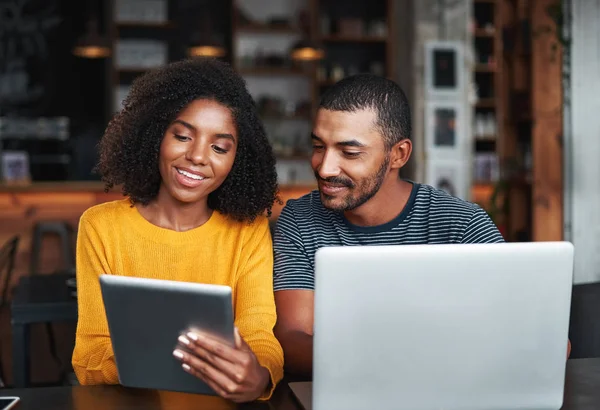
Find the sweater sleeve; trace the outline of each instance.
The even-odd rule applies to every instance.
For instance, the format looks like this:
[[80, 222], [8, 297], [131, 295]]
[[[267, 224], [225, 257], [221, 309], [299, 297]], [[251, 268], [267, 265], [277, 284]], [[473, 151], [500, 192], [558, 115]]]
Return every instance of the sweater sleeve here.
[[100, 236], [88, 219], [88, 216], [84, 213], [80, 220], [77, 238], [76, 265], [78, 309], [78, 320], [75, 344], [72, 359], [72, 364], [76, 375], [81, 385], [104, 384], [119, 384], [118, 375], [104, 308], [99, 281], [99, 276], [104, 273], [111, 273], [107, 260], [104, 246]]
[[273, 289], [273, 254], [272, 241], [267, 218], [257, 223], [242, 252], [240, 272], [236, 286], [235, 321], [241, 335], [256, 356], [259, 363], [269, 371], [271, 379], [271, 387], [260, 399], [265, 400], [270, 398], [277, 384], [283, 378], [283, 351], [280, 344], [274, 335], [273, 329], [276, 322], [276, 310]]

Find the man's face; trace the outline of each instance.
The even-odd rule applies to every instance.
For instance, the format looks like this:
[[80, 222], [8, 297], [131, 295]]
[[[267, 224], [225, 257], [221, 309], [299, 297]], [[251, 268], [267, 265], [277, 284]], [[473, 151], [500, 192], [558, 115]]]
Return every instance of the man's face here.
[[341, 212], [354, 210], [368, 201], [378, 192], [389, 170], [390, 156], [376, 123], [377, 116], [375, 111], [369, 109], [352, 112], [333, 111], [322, 109], [318, 110], [312, 135], [313, 149], [311, 164], [317, 180], [322, 202], [326, 208]]

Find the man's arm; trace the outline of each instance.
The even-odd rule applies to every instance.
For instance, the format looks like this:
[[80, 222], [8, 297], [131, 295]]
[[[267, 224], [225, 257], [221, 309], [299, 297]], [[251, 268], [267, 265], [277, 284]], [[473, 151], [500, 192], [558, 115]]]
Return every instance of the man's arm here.
[[485, 243], [500, 243], [504, 242], [504, 239], [496, 226], [486, 212], [486, 211], [479, 207], [474, 213], [464, 231], [460, 242], [464, 244]]
[[277, 311], [277, 321], [274, 331], [283, 348], [285, 370], [290, 373], [303, 376], [312, 376], [313, 346], [314, 272], [311, 257], [306, 251], [301, 234], [297, 226], [293, 210], [288, 204], [282, 211], [278, 221], [274, 236], [274, 280], [275, 300]]
[[274, 331], [284, 350], [284, 357], [285, 369], [290, 373], [302, 376], [312, 376], [313, 352], [313, 316], [314, 292], [310, 290], [283, 290], [275, 293], [275, 298], [278, 319]]

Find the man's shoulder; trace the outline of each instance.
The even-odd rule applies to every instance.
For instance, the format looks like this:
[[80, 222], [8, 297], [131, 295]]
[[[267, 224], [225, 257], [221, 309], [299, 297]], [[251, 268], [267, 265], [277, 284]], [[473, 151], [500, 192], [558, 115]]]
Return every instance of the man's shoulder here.
[[482, 208], [477, 204], [451, 195], [444, 191], [429, 185], [424, 184], [420, 184], [418, 192], [415, 201], [415, 209], [427, 208], [430, 216], [435, 214], [446, 215], [449, 217], [460, 217], [458, 216], [470, 217], [477, 213], [482, 211]]
[[320, 214], [325, 214], [332, 211], [327, 210], [322, 204], [320, 198], [319, 190], [314, 190], [298, 198], [288, 199], [282, 211], [282, 216], [288, 216], [292, 215], [296, 218], [305, 218]]
[[277, 229], [283, 233], [290, 235], [295, 235], [308, 236], [312, 238], [321, 235], [325, 235], [335, 229], [340, 222], [339, 215], [335, 212], [325, 208], [321, 201], [319, 191], [315, 190], [298, 198], [288, 200], [277, 220]]
[[439, 234], [445, 233], [451, 236], [458, 235], [461, 243], [495, 243], [504, 241], [493, 221], [484, 209], [477, 204], [452, 196], [447, 193], [436, 188], [424, 185], [420, 196], [421, 204], [416, 217], [417, 222], [429, 221], [429, 227]]

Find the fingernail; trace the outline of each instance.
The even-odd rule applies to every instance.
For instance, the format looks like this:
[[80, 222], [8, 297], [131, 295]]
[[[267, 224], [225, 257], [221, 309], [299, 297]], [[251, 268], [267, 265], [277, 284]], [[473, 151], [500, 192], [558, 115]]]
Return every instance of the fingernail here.
[[174, 350], [173, 352], [173, 356], [177, 357], [175, 358], [183, 359], [184, 356], [182, 352], [178, 350]]
[[186, 345], [189, 345], [190, 344], [190, 340], [184, 336], [182, 335], [180, 336], [179, 336], [178, 340], [182, 343]]
[[186, 371], [190, 371], [191, 369], [192, 368], [188, 365], [184, 363], [183, 365], [182, 363], [182, 368]]
[[196, 334], [192, 332], [188, 332], [187, 335], [189, 338], [195, 341], [198, 341], [199, 339], [199, 335]]

